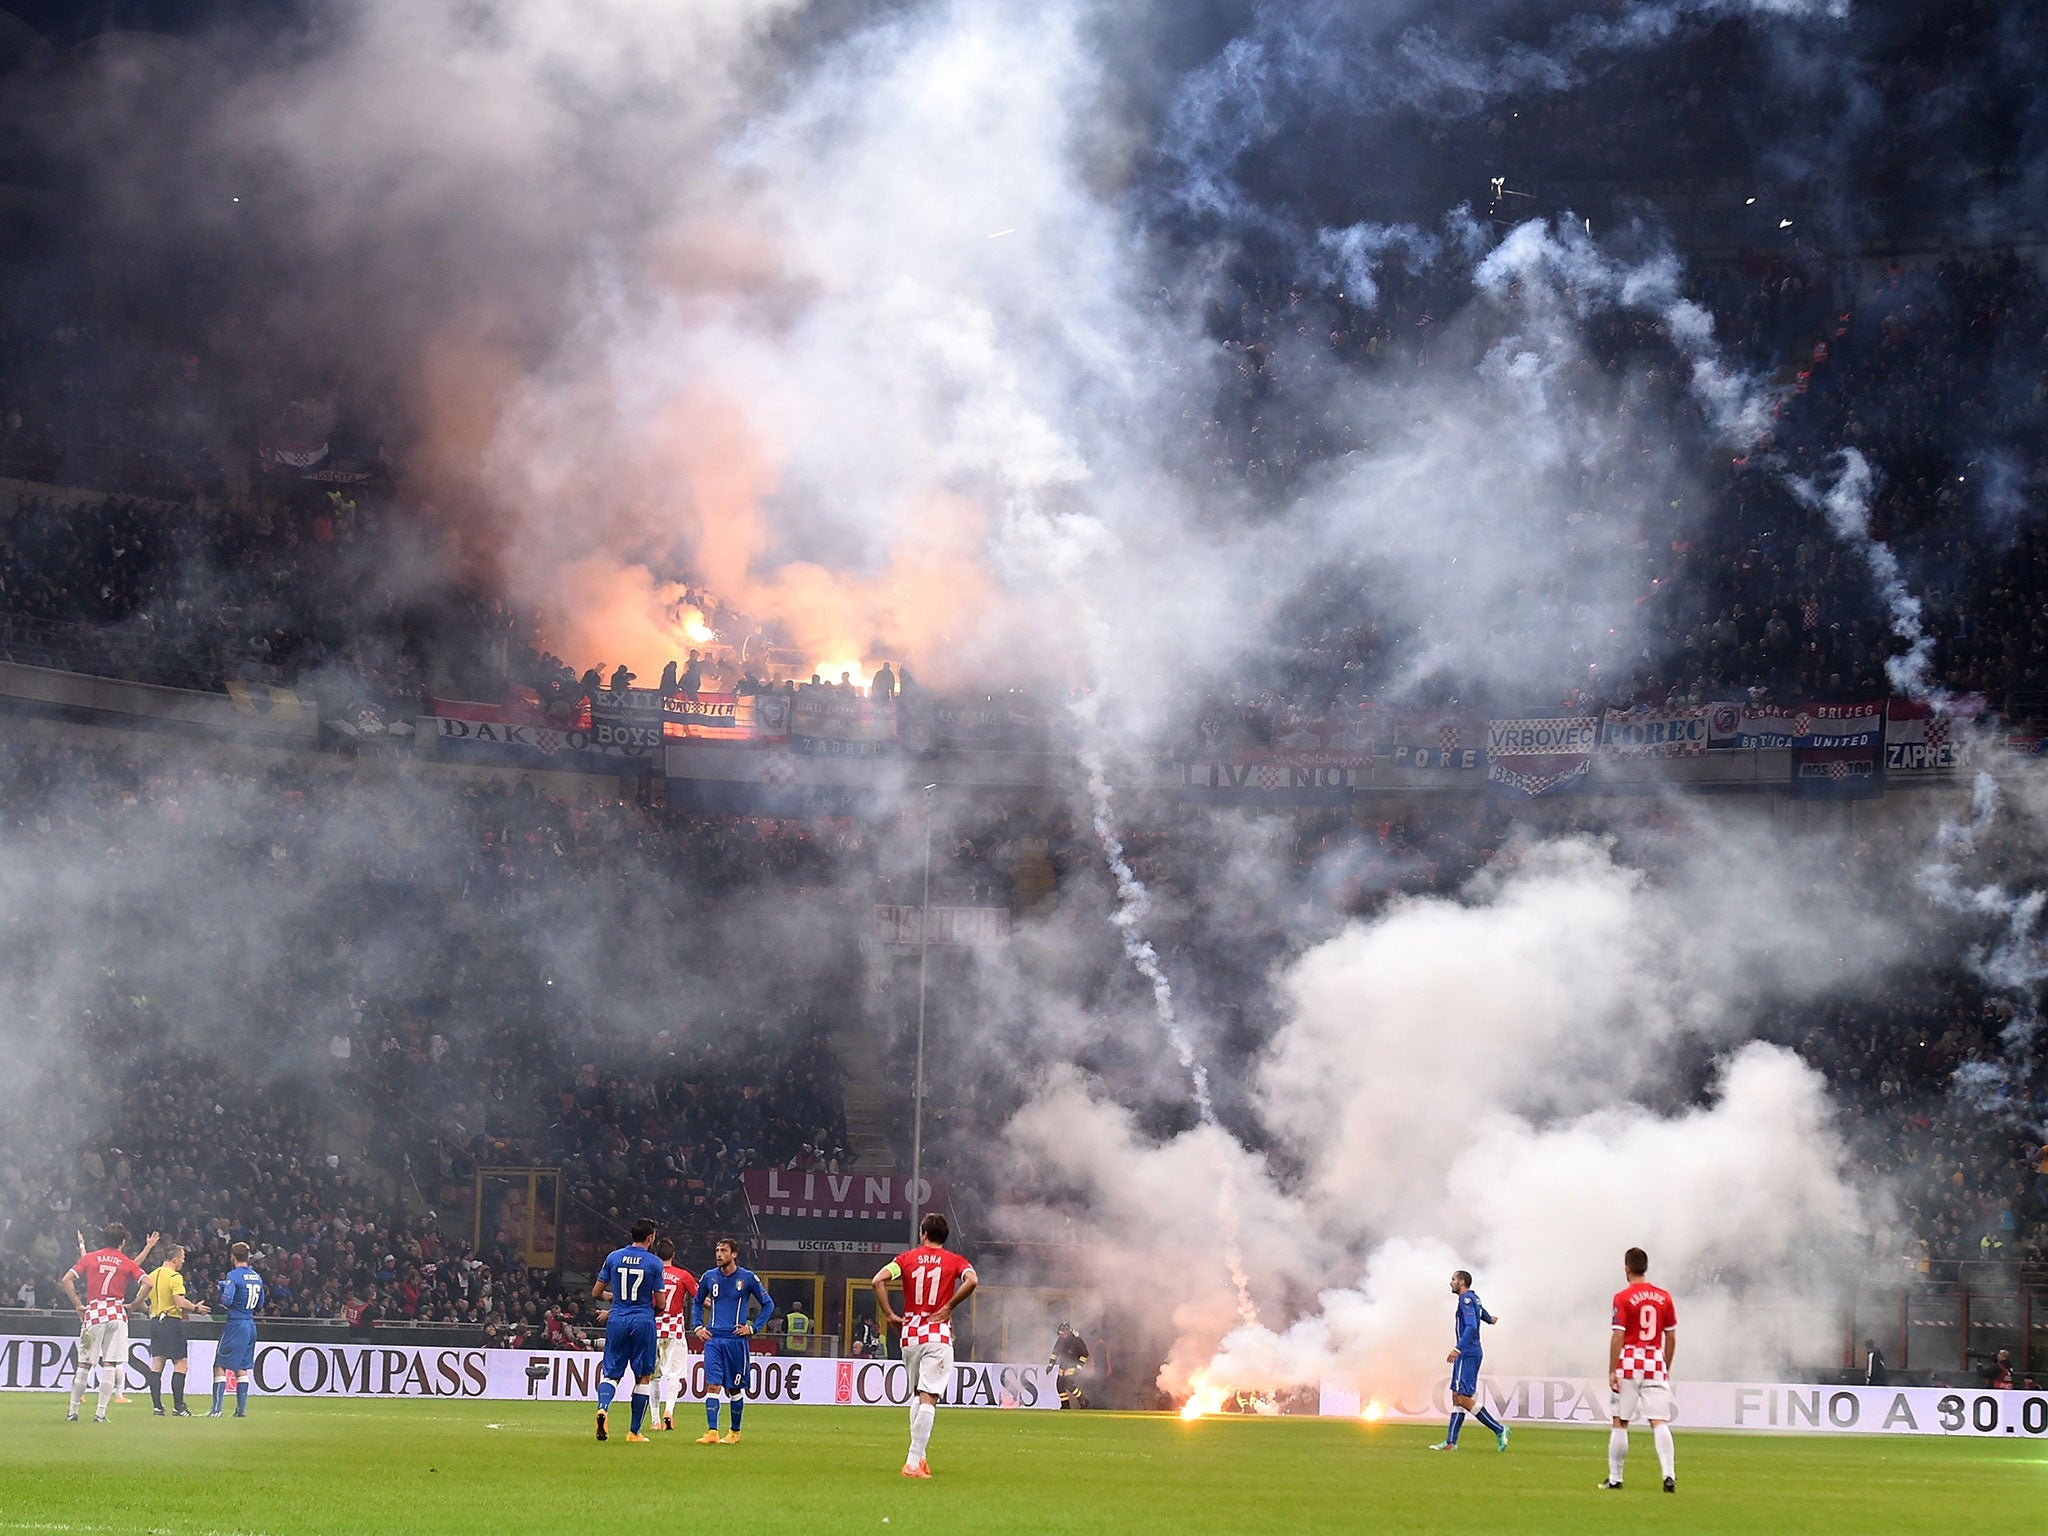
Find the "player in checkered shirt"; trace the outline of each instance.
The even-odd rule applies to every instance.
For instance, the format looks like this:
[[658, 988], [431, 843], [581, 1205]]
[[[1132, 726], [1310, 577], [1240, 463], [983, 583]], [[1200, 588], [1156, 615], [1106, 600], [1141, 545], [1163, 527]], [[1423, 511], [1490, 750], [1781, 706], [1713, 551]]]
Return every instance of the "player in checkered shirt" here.
[[1643, 1249], [1631, 1247], [1625, 1255], [1626, 1286], [1613, 1297], [1609, 1383], [1613, 1395], [1608, 1479], [1599, 1487], [1615, 1491], [1622, 1487], [1630, 1420], [1646, 1417], [1651, 1425], [1666, 1493], [1675, 1492], [1675, 1451], [1669, 1423], [1673, 1411], [1668, 1369], [1675, 1354], [1676, 1312], [1671, 1294], [1647, 1280], [1648, 1259]]
[[[81, 1255], [76, 1265], [61, 1277], [58, 1289], [79, 1313], [81, 1332], [67, 1421], [77, 1421], [88, 1374], [94, 1365], [99, 1365], [98, 1406], [93, 1422], [104, 1423], [126, 1367], [128, 1309], [146, 1275], [138, 1263], [122, 1250], [129, 1233], [121, 1223], [111, 1223], [104, 1229], [101, 1249]], [[82, 1280], [86, 1295], [81, 1299], [76, 1285]]]
[[664, 1236], [655, 1241], [652, 1252], [663, 1260], [666, 1285], [662, 1307], [655, 1320], [658, 1351], [660, 1428], [665, 1431], [674, 1430], [673, 1407], [684, 1389], [689, 1371], [689, 1303], [697, 1289], [696, 1276], [674, 1263], [675, 1247], [673, 1240]]
[[[944, 1248], [951, 1229], [943, 1214], [927, 1214], [919, 1225], [923, 1243], [899, 1255], [871, 1278], [879, 1311], [887, 1324], [902, 1324], [901, 1345], [907, 1373], [914, 1391], [909, 1449], [902, 1476], [928, 1479], [931, 1475], [925, 1455], [940, 1398], [950, 1381], [954, 1362], [951, 1322], [953, 1311], [979, 1285], [975, 1270], [963, 1257]], [[902, 1283], [905, 1310], [899, 1316], [892, 1307], [888, 1288], [893, 1281]]]

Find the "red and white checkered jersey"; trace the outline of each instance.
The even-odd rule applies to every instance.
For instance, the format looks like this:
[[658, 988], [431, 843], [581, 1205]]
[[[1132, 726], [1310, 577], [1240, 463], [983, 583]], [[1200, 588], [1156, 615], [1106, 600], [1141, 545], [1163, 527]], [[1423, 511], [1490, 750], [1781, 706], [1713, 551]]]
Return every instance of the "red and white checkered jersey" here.
[[124, 1316], [126, 1303], [143, 1277], [143, 1272], [133, 1259], [118, 1249], [102, 1249], [83, 1255], [69, 1273], [83, 1282], [87, 1322], [112, 1321]]
[[690, 1272], [672, 1264], [665, 1264], [665, 1283], [668, 1293], [663, 1312], [657, 1318], [657, 1339], [684, 1339], [688, 1337], [688, 1304], [697, 1289], [697, 1280]]
[[924, 1244], [898, 1255], [893, 1263], [903, 1286], [903, 1320], [901, 1342], [905, 1345], [920, 1343], [952, 1344], [953, 1340], [950, 1318], [938, 1320], [930, 1314], [952, 1304], [962, 1278], [973, 1273], [971, 1264], [961, 1255], [932, 1244]]
[[1664, 1335], [1676, 1327], [1675, 1303], [1668, 1292], [1645, 1281], [1635, 1281], [1614, 1295], [1612, 1326], [1623, 1335], [1617, 1373], [1622, 1377], [1650, 1381], [1669, 1380], [1664, 1347]]

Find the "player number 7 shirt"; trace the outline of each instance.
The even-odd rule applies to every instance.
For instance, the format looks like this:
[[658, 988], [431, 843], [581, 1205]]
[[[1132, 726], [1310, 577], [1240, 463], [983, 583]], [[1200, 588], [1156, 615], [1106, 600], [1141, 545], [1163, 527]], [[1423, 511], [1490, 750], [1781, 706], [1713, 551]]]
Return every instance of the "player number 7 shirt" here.
[[137, 1282], [143, 1278], [143, 1271], [127, 1254], [115, 1249], [101, 1249], [82, 1256], [71, 1273], [83, 1280], [85, 1289], [85, 1322], [89, 1324], [116, 1321], [126, 1316], [126, 1300]]

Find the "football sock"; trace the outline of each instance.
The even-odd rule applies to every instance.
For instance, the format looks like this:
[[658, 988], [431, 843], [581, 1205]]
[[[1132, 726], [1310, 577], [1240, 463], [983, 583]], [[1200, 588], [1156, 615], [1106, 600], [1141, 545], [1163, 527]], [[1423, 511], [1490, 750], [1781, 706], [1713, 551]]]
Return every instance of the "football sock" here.
[[720, 1400], [718, 1396], [707, 1393], [705, 1404], [708, 1428], [716, 1432], [719, 1426], [719, 1406]]
[[1491, 1412], [1488, 1408], [1481, 1406], [1475, 1410], [1473, 1417], [1490, 1432], [1497, 1435], [1501, 1432], [1503, 1427], [1501, 1423]]
[[1626, 1429], [1611, 1429], [1608, 1449], [1609, 1481], [1617, 1483], [1623, 1481], [1623, 1470], [1628, 1447], [1628, 1438]]
[[646, 1393], [636, 1391], [631, 1398], [631, 1419], [630, 1428], [631, 1432], [637, 1434], [643, 1431], [648, 1410], [649, 1398]]
[[122, 1369], [109, 1365], [103, 1365], [99, 1373], [99, 1384], [97, 1398], [97, 1412], [103, 1418], [107, 1413], [112, 1400], [116, 1393], [118, 1381]]
[[1450, 1416], [1446, 1437], [1446, 1444], [1453, 1446], [1457, 1445], [1460, 1433], [1466, 1417], [1465, 1410], [1453, 1410]]
[[185, 1398], [185, 1390], [187, 1378], [186, 1372], [181, 1369], [173, 1373], [172, 1380], [173, 1403], [174, 1409], [182, 1410], [186, 1407]]
[[82, 1362], [75, 1371], [70, 1398], [70, 1411], [74, 1414], [78, 1412], [88, 1385], [90, 1368]]
[[148, 1379], [149, 1389], [154, 1408], [161, 1411], [163, 1407], [162, 1392], [162, 1368], [151, 1370]]
[[245, 1415], [249, 1392], [249, 1381], [245, 1378], [238, 1381], [236, 1387], [237, 1416]]
[[618, 1383], [601, 1379], [597, 1390], [597, 1402], [599, 1410], [609, 1410], [615, 1398]]
[[741, 1422], [744, 1403], [744, 1398], [734, 1397], [730, 1405], [731, 1409], [730, 1420], [732, 1433], [737, 1434], [741, 1431]]
[[917, 1464], [925, 1459], [926, 1451], [935, 1420], [936, 1412], [935, 1406], [918, 1398], [911, 1410], [911, 1430], [909, 1454], [907, 1464]]
[[212, 1386], [212, 1411], [217, 1414], [222, 1410], [225, 1392], [225, 1382], [217, 1379]]
[[1653, 1427], [1653, 1436], [1662, 1475], [1668, 1478], [1675, 1478], [1675, 1445], [1669, 1424], [1661, 1424]]

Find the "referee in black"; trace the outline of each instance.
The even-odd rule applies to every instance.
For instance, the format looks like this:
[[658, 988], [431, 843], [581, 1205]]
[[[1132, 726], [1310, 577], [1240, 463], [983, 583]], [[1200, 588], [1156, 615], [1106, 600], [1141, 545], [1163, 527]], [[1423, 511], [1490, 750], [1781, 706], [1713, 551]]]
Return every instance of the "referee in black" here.
[[165, 1416], [161, 1387], [164, 1366], [168, 1362], [173, 1365], [173, 1414], [183, 1417], [192, 1416], [184, 1401], [189, 1352], [186, 1324], [187, 1316], [207, 1313], [207, 1306], [189, 1300], [181, 1270], [187, 1252], [181, 1245], [172, 1244], [163, 1263], [147, 1276], [145, 1294], [151, 1326], [150, 1340], [151, 1362], [150, 1386], [155, 1416]]

